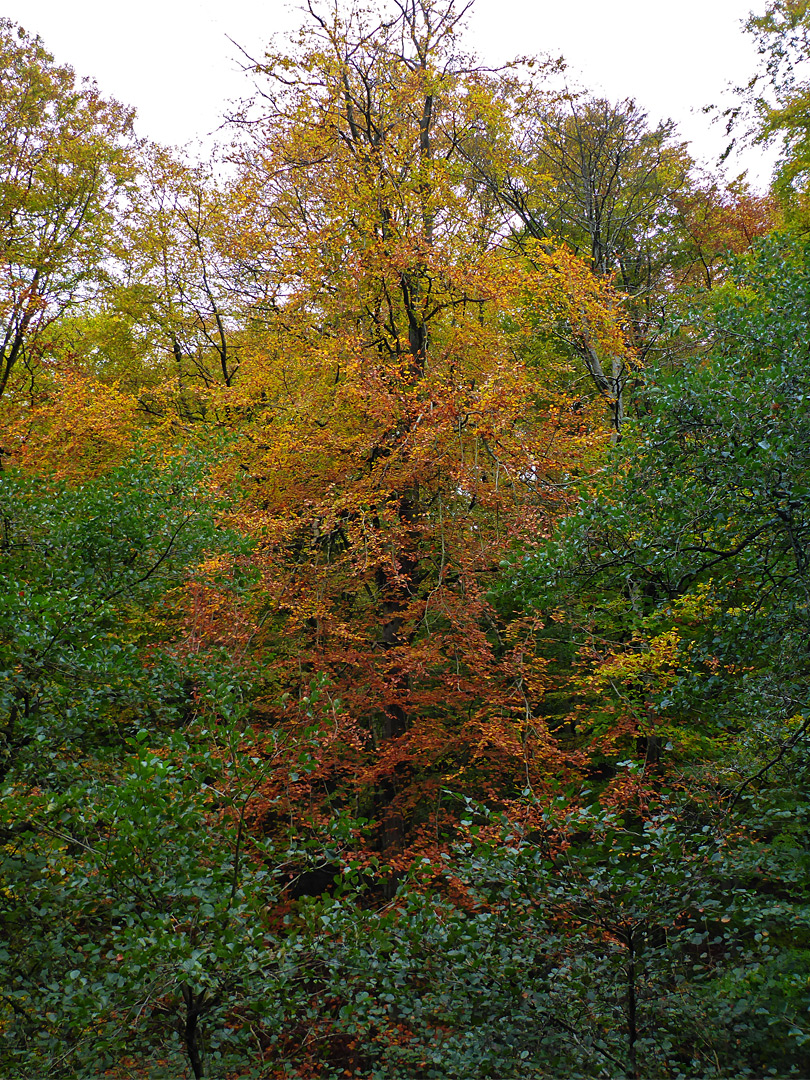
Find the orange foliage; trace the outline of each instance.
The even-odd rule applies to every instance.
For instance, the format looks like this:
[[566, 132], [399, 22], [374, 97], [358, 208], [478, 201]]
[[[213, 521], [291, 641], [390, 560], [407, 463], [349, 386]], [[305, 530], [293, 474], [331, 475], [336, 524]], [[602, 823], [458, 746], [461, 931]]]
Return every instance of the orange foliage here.
[[[244, 427], [239, 453], [226, 466], [246, 487], [236, 523], [257, 538], [254, 565], [262, 577], [250, 637], [252, 654], [262, 669], [264, 690], [255, 707], [264, 724], [295, 742], [305, 730], [318, 727], [315, 771], [291, 783], [288, 767], [272, 770], [255, 804], [273, 805], [268, 822], [292, 814], [312, 828], [324, 827], [337, 806], [377, 821], [377, 845], [392, 866], [449, 838], [453, 817], [441, 803], [444, 790], [471, 791], [486, 801], [504, 803], [526, 788], [549, 792], [577, 766], [551, 739], [542, 712], [546, 668], [534, 653], [535, 619], [501, 623], [486, 594], [513, 542], [546, 535], [557, 515], [568, 507], [568, 477], [588, 468], [606, 436], [591, 406], [565, 389], [565, 371], [529, 369], [519, 356], [538, 319], [555, 320], [566, 304], [583, 322], [590, 309], [589, 332], [620, 346], [617, 322], [602, 287], [570, 256], [559, 254], [547, 264], [546, 277], [497, 259], [498, 290], [484, 272], [475, 313], [431, 325], [434, 341], [419, 377], [361, 347], [352, 332], [296, 353], [276, 337], [274, 349], [245, 361], [245, 383], [220, 395], [245, 410], [250, 392], [255, 420]], [[205, 612], [207, 592], [198, 588], [194, 596], [195, 633], [209, 619], [209, 641], [218, 641], [216, 603]]]
[[13, 462], [24, 468], [33, 468], [56, 479], [80, 480], [96, 476], [122, 462], [132, 451], [136, 438], [136, 399], [114, 387], [68, 370], [52, 374], [48, 392], [38, 401], [25, 407], [11, 401], [5, 403], [1, 424], [3, 446]]
[[779, 226], [782, 217], [778, 202], [773, 195], [755, 195], [741, 182], [733, 183], [724, 188], [713, 182], [701, 187], [696, 187], [684, 194], [673, 197], [673, 203], [679, 216], [682, 229], [687, 239], [687, 252], [690, 275], [709, 288], [721, 280], [728, 266], [728, 256], [745, 252], [757, 238], [764, 236]]
[[[243, 345], [238, 380], [208, 390], [211, 409], [240, 436], [221, 473], [244, 490], [235, 524], [255, 537], [260, 587], [254, 598], [251, 657], [263, 681], [254, 714], [278, 740], [315, 743], [313, 770], [292, 780], [295, 762], [270, 769], [254, 805], [267, 808], [263, 827], [292, 816], [302, 828], [325, 826], [337, 808], [374, 821], [374, 844], [391, 866], [448, 837], [447, 788], [502, 803], [526, 788], [551, 791], [576, 765], [559, 750], [543, 721], [544, 665], [534, 658], [535, 620], [502, 624], [486, 595], [511, 544], [543, 537], [568, 503], [572, 476], [587, 471], [607, 436], [599, 404], [583, 393], [563, 343], [576, 338], [600, 355], [628, 359], [615, 293], [568, 251], [534, 246], [531, 265], [489, 243], [460, 145], [498, 115], [486, 82], [454, 59], [452, 33], [439, 21], [428, 36], [436, 56], [380, 27], [359, 46], [346, 44], [352, 27], [318, 24], [292, 58], [270, 58], [264, 71], [277, 81], [266, 117], [254, 119], [238, 154], [231, 244], [256, 296], [253, 337]], [[209, 640], [221, 641], [215, 597], [209, 616]], [[200, 589], [193, 600], [197, 628], [207, 593]], [[438, 18], [438, 9], [426, 4], [424, 18]]]

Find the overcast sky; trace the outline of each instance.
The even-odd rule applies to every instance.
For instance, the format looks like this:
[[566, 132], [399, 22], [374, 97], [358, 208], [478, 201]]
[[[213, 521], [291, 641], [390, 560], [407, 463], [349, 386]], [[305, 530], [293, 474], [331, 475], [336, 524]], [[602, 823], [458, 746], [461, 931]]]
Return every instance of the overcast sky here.
[[[469, 19], [468, 43], [490, 64], [519, 55], [546, 52], [563, 55], [581, 84], [614, 100], [633, 96], [655, 120], [673, 117], [699, 157], [711, 162], [723, 148], [722, 132], [700, 112], [703, 106], [727, 100], [727, 87], [745, 82], [756, 67], [756, 51], [740, 26], [750, 10], [764, 8], [762, 0], [502, 0], [475, 0]], [[95, 78], [103, 92], [137, 108], [140, 133], [167, 144], [182, 144], [215, 130], [227, 102], [249, 93], [249, 83], [240, 71], [238, 52], [228, 37], [256, 56], [271, 36], [293, 28], [300, 22], [299, 5], [282, 0], [142, 0], [119, 5], [113, 0], [0, 0], [0, 12], [41, 37], [59, 62], [71, 64], [79, 74]], [[770, 167], [759, 151], [744, 160], [753, 181], [766, 183]]]

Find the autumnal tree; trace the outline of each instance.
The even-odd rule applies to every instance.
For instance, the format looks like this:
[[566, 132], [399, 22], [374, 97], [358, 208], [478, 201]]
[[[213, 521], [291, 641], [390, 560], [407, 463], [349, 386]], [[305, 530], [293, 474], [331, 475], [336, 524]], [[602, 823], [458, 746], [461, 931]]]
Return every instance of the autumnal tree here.
[[676, 142], [674, 124], [670, 121], [651, 128], [646, 115], [632, 99], [619, 103], [570, 95], [567, 101], [530, 119], [522, 138], [523, 166], [521, 175], [502, 177], [499, 187], [503, 200], [517, 215], [528, 233], [538, 239], [561, 238], [586, 259], [598, 277], [616, 273], [619, 286], [631, 295], [650, 288], [654, 266], [650, 246], [651, 235], [664, 219], [670, 198], [686, 186], [691, 163], [683, 145]]
[[3, 75], [0, 84], [0, 124], [4, 133], [0, 146], [0, 276], [0, 395], [7, 394], [16, 367], [24, 365], [29, 379], [46, 347], [46, 332], [62, 314], [97, 295], [109, 249], [118, 208], [133, 177], [132, 113], [113, 101], [105, 101], [92, 83], [77, 84], [71, 68], [57, 66], [38, 38], [32, 37], [6, 19], [0, 25]]
[[[678, 144], [672, 121], [651, 128], [645, 114], [632, 99], [614, 105], [606, 100], [567, 93], [527, 93], [519, 83], [509, 89], [518, 107], [511, 144], [493, 154], [491, 146], [473, 147], [469, 157], [474, 172], [514, 221], [514, 240], [519, 246], [525, 236], [549, 244], [565, 243], [585, 260], [597, 277], [611, 277], [628, 296], [627, 313], [640, 360], [654, 342], [660, 325], [664, 280], [673, 263], [672, 198], [690, 187], [691, 161], [683, 144]], [[625, 413], [625, 389], [633, 374], [620, 355], [603, 359], [585, 341], [575, 339], [571, 342], [600, 394], [610, 402], [613, 426], [620, 431]]]
[[679, 254], [674, 257], [670, 273], [681, 290], [692, 281], [710, 290], [732, 275], [733, 256], [742, 255], [759, 239], [774, 231], [782, 222], [782, 214], [776, 196], [755, 194], [744, 181], [738, 179], [727, 184], [708, 178], [672, 198], [681, 237]]
[[[569, 470], [586, 468], [602, 437], [560, 351], [537, 349], [535, 336], [575, 332], [617, 355], [625, 348], [614, 296], [570, 252], [535, 253], [534, 266], [490, 246], [466, 159], [456, 148], [490, 107], [489, 86], [455, 44], [459, 15], [452, 4], [404, 3], [379, 23], [360, 11], [312, 13], [293, 56], [269, 56], [256, 70], [268, 80], [258, 115], [244, 114], [234, 156], [237, 165], [231, 250], [256, 293], [239, 379], [217, 399], [245, 421], [236, 464], [245, 488], [244, 520], [258, 538], [263, 590], [257, 646], [266, 649], [268, 682], [263, 706], [272, 724], [311, 724], [311, 688], [318, 685], [324, 730], [322, 784], [334, 806], [347, 799], [379, 824], [378, 845], [393, 858], [406, 840], [440, 836], [442, 777], [505, 791], [550, 780], [554, 755], [537, 712], [543, 673], [523, 668], [521, 639], [529, 627], [499, 627], [486, 597], [489, 578], [515, 533], [542, 530], [564, 497]], [[309, 794], [315, 817], [328, 807]]]
[[564, 242], [584, 258], [597, 277], [610, 277], [625, 297], [627, 331], [634, 346], [634, 362], [628, 365], [622, 357], [602, 357], [591, 349], [588, 341], [574, 336], [567, 344], [584, 364], [597, 391], [608, 401], [614, 428], [622, 429], [628, 389], [640, 389], [639, 367], [677, 351], [679, 343], [671, 328], [695, 289], [710, 288], [726, 275], [730, 255], [744, 250], [778, 223], [779, 213], [774, 198], [756, 196], [740, 182], [728, 183], [699, 175], [671, 120], [654, 127], [634, 100], [617, 103], [572, 93], [530, 92], [517, 81], [506, 92], [517, 114], [511, 119], [513, 137], [496, 146], [492, 137], [472, 145], [468, 154], [473, 172], [512, 219], [513, 241], [520, 246], [528, 236], [546, 245]]
[[[163, 148], [149, 147], [143, 155], [138, 189], [122, 229], [121, 260], [124, 268], [118, 293], [111, 297], [110, 311], [119, 317], [124, 312], [139, 340], [141, 356], [149, 358], [153, 367], [151, 387], [174, 384], [173, 399], [174, 409], [192, 418], [204, 416], [207, 388], [218, 385], [230, 386], [238, 372], [240, 336], [244, 323], [243, 315], [249, 294], [237, 276], [223, 237], [228, 209], [226, 195], [207, 167], [184, 165]], [[154, 404], [161, 399], [157, 391]]]

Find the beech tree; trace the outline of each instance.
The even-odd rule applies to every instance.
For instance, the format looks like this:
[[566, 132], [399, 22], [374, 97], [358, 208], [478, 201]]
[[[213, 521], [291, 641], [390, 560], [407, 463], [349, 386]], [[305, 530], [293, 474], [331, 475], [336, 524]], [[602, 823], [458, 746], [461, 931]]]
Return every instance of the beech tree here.
[[544, 527], [566, 491], [556, 485], [570, 469], [584, 468], [602, 436], [559, 351], [537, 347], [536, 334], [579, 333], [596, 350], [620, 354], [624, 346], [614, 295], [570, 252], [536, 253], [533, 267], [482, 240], [478, 198], [459, 144], [496, 110], [489, 83], [455, 45], [459, 14], [453, 3], [403, 2], [379, 23], [358, 12], [312, 12], [293, 56], [270, 56], [255, 69], [267, 81], [255, 115], [241, 115], [232, 251], [256, 291], [248, 345], [238, 381], [220, 396], [247, 417], [237, 469], [247, 478], [246, 518], [259, 537], [264, 596], [260, 641], [269, 659], [266, 710], [276, 724], [310, 723], [312, 681], [323, 677], [318, 709], [325, 709], [322, 784], [354, 787], [368, 817], [378, 821], [380, 847], [393, 858], [411, 828], [435, 836], [441, 817], [441, 776], [473, 774], [510, 789], [516, 760], [531, 783], [542, 783], [553, 755], [537, 711], [543, 676], [521, 668], [520, 628], [497, 627], [486, 598], [487, 581], [515, 530]]
[[678, 245], [668, 272], [671, 279], [671, 287], [682, 295], [687, 304], [695, 286], [709, 290], [731, 278], [735, 256], [741, 255], [782, 224], [783, 216], [778, 200], [772, 193], [760, 194], [752, 190], [746, 182], [739, 179], [727, 184], [706, 177], [673, 197], [672, 202], [677, 215]]
[[176, 407], [194, 416], [207, 388], [218, 385], [230, 386], [239, 368], [239, 345], [245, 305], [224, 238], [228, 204], [226, 194], [207, 166], [187, 166], [161, 147], [148, 147], [142, 155], [139, 186], [122, 231], [121, 260], [124, 268], [118, 293], [112, 297], [110, 309], [115, 314], [126, 313], [155, 369], [151, 382], [160, 384], [161, 379], [173, 385]]
[[46, 331], [63, 313], [97, 295], [115, 227], [116, 212], [134, 175], [132, 112], [113, 101], [105, 101], [91, 82], [78, 83], [71, 68], [56, 65], [40, 41], [8, 20], [0, 21], [0, 125], [4, 134], [0, 143], [0, 395], [6, 393], [15, 368], [23, 363], [31, 372], [45, 348]]
[[517, 214], [528, 233], [538, 239], [553, 238], [566, 241], [576, 253], [582, 254], [598, 277], [615, 273], [622, 290], [631, 294], [649, 290], [663, 253], [654, 256], [654, 235], [666, 219], [671, 197], [686, 187], [691, 161], [683, 144], [677, 142], [675, 126], [671, 120], [651, 128], [646, 115], [632, 99], [616, 104], [603, 99], [587, 98], [583, 100], [571, 95], [566, 103], [546, 108], [541, 115], [532, 117], [523, 136], [524, 166], [520, 176], [504, 176], [499, 185], [502, 198]]

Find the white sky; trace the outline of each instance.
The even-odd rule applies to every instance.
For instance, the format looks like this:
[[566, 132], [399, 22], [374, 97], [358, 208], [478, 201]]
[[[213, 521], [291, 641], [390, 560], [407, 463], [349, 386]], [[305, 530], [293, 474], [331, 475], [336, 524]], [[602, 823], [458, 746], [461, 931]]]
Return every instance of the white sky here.
[[[699, 112], [702, 106], [728, 100], [726, 87], [746, 82], [756, 67], [756, 52], [740, 26], [751, 8], [764, 8], [763, 0], [489, 0], [477, 0], [469, 17], [468, 43], [490, 64], [521, 55], [548, 52], [566, 57], [575, 80], [613, 100], [633, 96], [654, 120], [673, 117], [696, 156], [712, 162], [723, 148], [722, 131]], [[228, 37], [258, 56], [271, 35], [295, 27], [302, 17], [288, 0], [140, 0], [124, 3], [113, 0], [0, 0], [0, 13], [38, 34], [59, 62], [71, 64], [79, 74], [93, 76], [104, 93], [138, 109], [140, 133], [167, 144], [184, 144], [215, 130], [227, 102], [249, 93], [249, 83], [239, 69], [238, 54]], [[771, 165], [758, 150], [743, 159], [753, 183], [767, 183]]]

